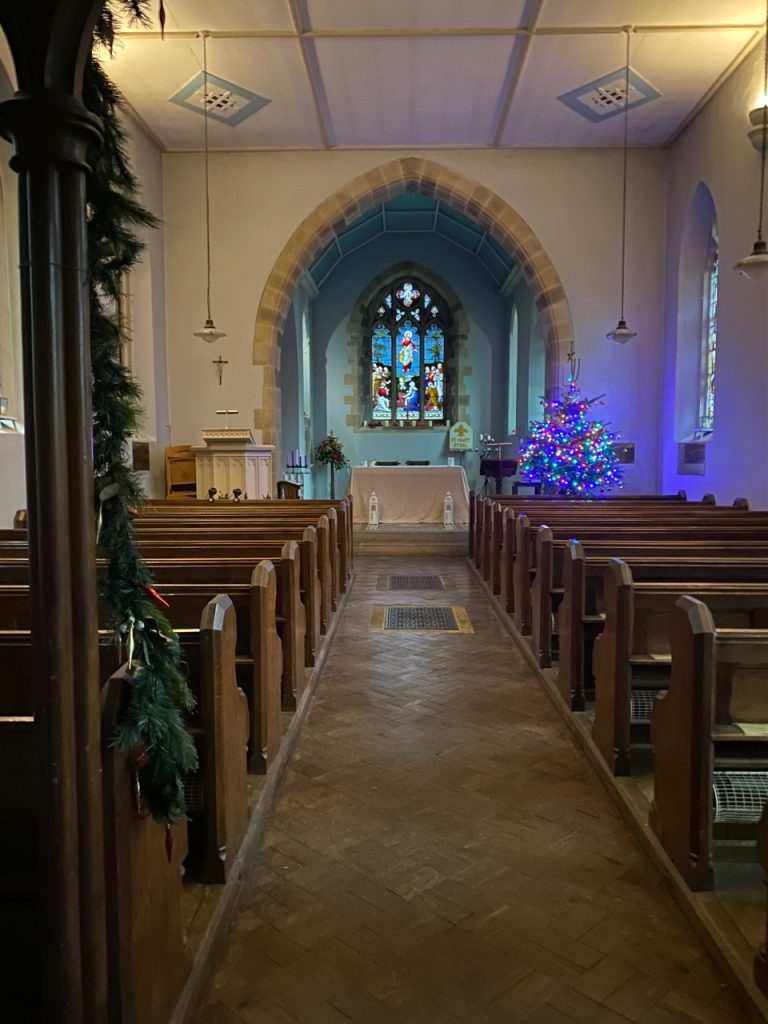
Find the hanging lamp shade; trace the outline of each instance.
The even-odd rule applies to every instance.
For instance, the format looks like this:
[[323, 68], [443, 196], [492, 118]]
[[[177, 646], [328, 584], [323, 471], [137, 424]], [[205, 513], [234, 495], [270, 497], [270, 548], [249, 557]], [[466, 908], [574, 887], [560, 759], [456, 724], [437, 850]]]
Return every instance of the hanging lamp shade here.
[[608, 340], [623, 344], [629, 341], [637, 336], [637, 332], [630, 330], [623, 316], [619, 320], [616, 328], [609, 332], [606, 336]]
[[194, 332], [193, 336], [197, 337], [206, 342], [211, 343], [226, 337], [225, 332], [218, 330], [215, 325], [212, 319], [208, 318], [202, 328]]
[[629, 96], [630, 48], [630, 36], [631, 26], [625, 26], [626, 44], [624, 107], [623, 169], [622, 200], [622, 231], [621, 254], [621, 283], [620, 314], [617, 326], [606, 334], [607, 340], [622, 344], [626, 343], [637, 336], [637, 332], [631, 330], [627, 325], [624, 312], [625, 294], [627, 201], [628, 159], [628, 118]]
[[204, 127], [204, 166], [205, 200], [206, 256], [206, 302], [207, 316], [203, 327], [193, 333], [194, 336], [208, 343], [213, 343], [226, 337], [226, 333], [218, 329], [213, 320], [211, 310], [211, 245], [210, 212], [209, 165], [208, 107], [208, 76], [207, 53], [207, 39], [210, 33], [206, 31], [200, 31], [203, 42], [203, 105]]
[[[768, 247], [763, 235], [766, 165], [768, 136], [768, 107], [765, 102], [768, 95], [768, 0], [766, 0], [766, 14], [763, 65], [763, 104], [750, 113], [751, 130], [748, 134], [751, 140], [760, 150], [761, 166], [758, 211], [757, 236], [751, 253], [738, 261], [734, 267], [734, 271], [747, 278], [756, 281], [765, 281], [768, 277]], [[755, 136], [759, 125], [760, 134]]]

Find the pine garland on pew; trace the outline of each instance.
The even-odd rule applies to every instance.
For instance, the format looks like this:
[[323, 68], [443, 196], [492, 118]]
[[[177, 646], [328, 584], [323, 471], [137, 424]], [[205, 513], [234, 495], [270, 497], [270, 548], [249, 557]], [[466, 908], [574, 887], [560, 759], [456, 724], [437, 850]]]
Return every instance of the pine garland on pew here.
[[[141, 389], [121, 362], [125, 325], [120, 313], [122, 275], [139, 260], [143, 245], [133, 230], [137, 226], [158, 226], [155, 217], [138, 203], [138, 184], [128, 163], [125, 136], [118, 118], [121, 96], [96, 58], [91, 54], [84, 75], [84, 102], [88, 109], [100, 117], [104, 131], [103, 145], [90, 154], [91, 173], [87, 185], [94, 435], [95, 491], [99, 554], [109, 560], [106, 575], [99, 581], [100, 598], [107, 609], [116, 644], [132, 669], [131, 697], [112, 744], [132, 757], [142, 796], [154, 818], [168, 827], [186, 814], [181, 775], [197, 766], [196, 752], [182, 716], [193, 709], [194, 702], [181, 669], [179, 641], [159, 607], [160, 600], [138, 551], [131, 516], [144, 497], [137, 475], [126, 464], [129, 440], [139, 425]], [[147, 0], [113, 0], [105, 7], [95, 29], [95, 40], [111, 50], [115, 34], [114, 18], [120, 15], [146, 22]]]

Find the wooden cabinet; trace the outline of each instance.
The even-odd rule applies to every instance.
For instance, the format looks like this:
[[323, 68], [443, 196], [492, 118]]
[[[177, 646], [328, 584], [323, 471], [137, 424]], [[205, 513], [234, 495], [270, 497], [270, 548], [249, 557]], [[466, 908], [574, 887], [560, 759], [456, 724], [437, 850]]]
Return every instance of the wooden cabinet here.
[[165, 449], [166, 471], [166, 498], [188, 498], [196, 495], [197, 486], [196, 479], [196, 463], [194, 451], [190, 445], [169, 447]]

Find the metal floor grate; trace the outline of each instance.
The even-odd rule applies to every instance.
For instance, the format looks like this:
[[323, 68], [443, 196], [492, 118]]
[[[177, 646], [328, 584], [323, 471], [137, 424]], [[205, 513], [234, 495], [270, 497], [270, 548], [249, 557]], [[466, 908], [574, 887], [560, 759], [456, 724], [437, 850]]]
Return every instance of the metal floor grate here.
[[204, 807], [203, 782], [200, 770], [186, 773], [182, 777], [184, 795], [187, 811], [192, 813], [202, 811]]
[[757, 823], [760, 819], [764, 803], [768, 800], [768, 772], [715, 771], [713, 775], [713, 789], [715, 809], [715, 823]]
[[432, 630], [459, 631], [459, 626], [452, 607], [433, 607], [419, 606], [415, 607], [395, 606], [386, 608], [384, 630]]
[[631, 705], [630, 718], [631, 724], [642, 724], [650, 722], [656, 696], [664, 688], [654, 689], [647, 689], [632, 689], [630, 697]]
[[442, 577], [434, 575], [389, 575], [388, 590], [445, 590]]

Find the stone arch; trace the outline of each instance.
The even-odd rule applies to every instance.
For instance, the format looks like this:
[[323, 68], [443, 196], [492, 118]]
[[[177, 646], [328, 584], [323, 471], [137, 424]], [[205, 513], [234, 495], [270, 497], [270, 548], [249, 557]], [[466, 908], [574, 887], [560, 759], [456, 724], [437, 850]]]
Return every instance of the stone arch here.
[[569, 305], [558, 273], [535, 234], [519, 214], [503, 199], [487, 187], [436, 162], [416, 157], [397, 159], [360, 175], [325, 199], [296, 229], [277, 259], [264, 288], [257, 313], [253, 351], [254, 364], [263, 367], [264, 381], [262, 407], [254, 412], [254, 426], [262, 431], [263, 442], [280, 445], [280, 404], [279, 388], [280, 336], [299, 282], [334, 236], [334, 232], [351, 223], [368, 209], [404, 192], [416, 192], [436, 198], [476, 221], [517, 261], [539, 311], [546, 344], [546, 385], [549, 390], [558, 384], [560, 368], [574, 341], [573, 323]]
[[455, 396], [456, 410], [453, 415], [453, 419], [465, 419], [469, 401], [461, 374], [462, 365], [466, 373], [468, 351], [466, 345], [469, 334], [469, 322], [460, 299], [455, 291], [447, 281], [424, 264], [413, 261], [400, 261], [377, 274], [369, 281], [356, 300], [347, 324], [347, 334], [351, 366], [359, 363], [357, 374], [344, 399], [348, 406], [347, 426], [358, 426], [363, 405], [363, 380], [370, 380], [370, 359], [364, 345], [363, 321], [366, 310], [375, 295], [386, 282], [396, 277], [416, 276], [422, 280], [446, 300], [452, 319], [453, 360], [450, 368], [455, 377]]

